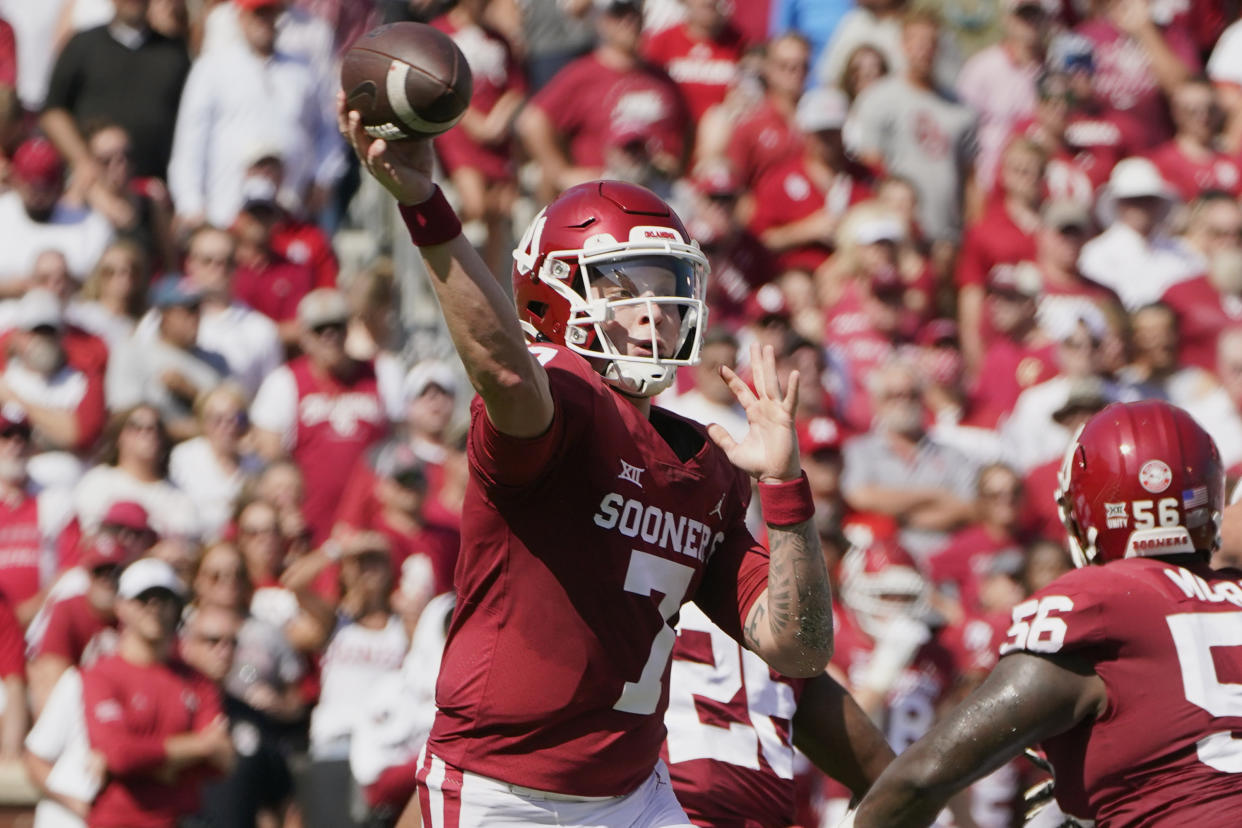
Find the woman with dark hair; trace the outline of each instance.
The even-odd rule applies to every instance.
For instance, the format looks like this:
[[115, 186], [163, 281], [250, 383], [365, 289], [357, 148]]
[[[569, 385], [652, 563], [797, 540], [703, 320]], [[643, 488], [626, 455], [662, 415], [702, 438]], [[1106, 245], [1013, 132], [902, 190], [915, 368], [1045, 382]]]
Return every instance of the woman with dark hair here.
[[838, 84], [852, 103], [865, 88], [890, 72], [886, 56], [876, 47], [866, 42], [856, 47], [848, 56], [843, 73]]
[[139, 244], [131, 240], [121, 239], [112, 242], [105, 250], [83, 285], [77, 299], [69, 304], [65, 315], [71, 323], [105, 340], [110, 348], [128, 339], [145, 310], [149, 273], [146, 255]]
[[147, 510], [153, 529], [165, 536], [197, 537], [201, 532], [197, 509], [189, 497], [167, 480], [170, 443], [168, 433], [157, 409], [149, 405], [141, 404], [116, 413], [105, 430], [97, 465], [85, 473], [74, 489], [73, 504], [77, 518], [84, 534], [95, 531], [107, 510], [114, 502], [127, 500], [139, 503]]

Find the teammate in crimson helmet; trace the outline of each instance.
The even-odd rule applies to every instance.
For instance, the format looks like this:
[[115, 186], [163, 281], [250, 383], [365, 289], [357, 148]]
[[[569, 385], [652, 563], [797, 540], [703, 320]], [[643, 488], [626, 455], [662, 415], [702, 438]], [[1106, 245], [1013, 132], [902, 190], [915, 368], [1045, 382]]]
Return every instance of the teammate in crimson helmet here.
[[[689, 826], [660, 758], [676, 614], [691, 599], [718, 626], [780, 672], [799, 678], [822, 674], [832, 650], [831, 600], [825, 563], [814, 526], [812, 496], [800, 469], [794, 421], [797, 374], [781, 390], [772, 348], [753, 350], [754, 391], [727, 369], [721, 371], [747, 414], [749, 432], [736, 443], [720, 425], [704, 427], [651, 405], [651, 397], [668, 385], [677, 366], [695, 363], [706, 319], [702, 299], [707, 262], [669, 206], [647, 189], [616, 181], [594, 181], [567, 189], [537, 216], [515, 251], [514, 290], [518, 310], [464, 237], [455, 216], [431, 181], [432, 155], [427, 140], [387, 143], [367, 137], [356, 114], [343, 111], [340, 126], [365, 166], [399, 201], [412, 238], [420, 247], [450, 333], [476, 391], [468, 442], [470, 476], [463, 506], [461, 555], [455, 573], [458, 600], [447, 637], [436, 693], [438, 709], [419, 773], [423, 825]], [[758, 480], [771, 552], [752, 538], [744, 523], [753, 478]]]
[[1242, 802], [1242, 569], [1211, 570], [1207, 560], [1218, 544], [1224, 497], [1224, 474], [1214, 440], [1183, 410], [1160, 401], [1110, 405], [1084, 424], [1065, 457], [1057, 496], [1079, 569], [1066, 574], [1016, 607], [997, 667], [979, 689], [888, 768], [859, 806], [854, 826], [928, 826], [951, 795], [1035, 743], [1040, 743], [1054, 768], [1057, 804], [1068, 816], [1094, 820], [1097, 826], [1235, 826]]

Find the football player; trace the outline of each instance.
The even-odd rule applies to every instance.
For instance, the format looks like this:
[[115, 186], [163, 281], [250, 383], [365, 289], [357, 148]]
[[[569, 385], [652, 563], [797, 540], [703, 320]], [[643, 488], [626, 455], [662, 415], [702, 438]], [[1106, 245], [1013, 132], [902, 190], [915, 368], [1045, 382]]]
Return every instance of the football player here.
[[1213, 570], [1207, 561], [1219, 542], [1225, 477], [1214, 440], [1184, 411], [1159, 400], [1110, 405], [1085, 424], [1068, 451], [1060, 473], [1057, 497], [1077, 568], [1016, 606], [997, 667], [974, 693], [887, 768], [859, 806], [854, 826], [927, 826], [952, 794], [1039, 741], [1054, 769], [1056, 800], [1064, 813], [1105, 827], [1122, 825], [1219, 827], [1237, 825], [1242, 791], [1242, 570]]
[[[737, 443], [718, 425], [703, 427], [651, 405], [651, 397], [671, 384], [676, 367], [695, 363], [705, 323], [706, 259], [667, 204], [641, 186], [600, 180], [569, 188], [537, 215], [514, 251], [513, 287], [518, 309], [460, 232], [460, 223], [431, 179], [432, 153], [426, 139], [387, 143], [367, 135], [356, 112], [346, 112], [340, 99], [341, 128], [367, 170], [397, 199], [413, 242], [419, 247], [454, 343], [476, 391], [468, 442], [470, 477], [463, 507], [461, 556], [455, 573], [458, 602], [451, 622], [436, 693], [439, 708], [419, 774], [423, 824], [688, 826], [660, 759], [675, 614], [691, 599], [718, 625], [783, 674], [804, 678], [822, 673], [833, 648], [830, 590], [794, 429], [797, 377], [781, 390], [771, 348], [753, 353], [754, 389], [721, 369], [747, 415], [749, 432]], [[757, 480], [771, 551], [753, 540], [744, 523], [752, 478]]]
[[820, 769], [861, 797], [894, 755], [878, 729], [839, 683], [825, 673], [810, 679], [789, 678], [774, 672], [753, 653], [740, 646], [692, 603], [681, 610], [671, 672], [665, 755], [677, 797], [693, 824], [702, 828], [783, 828], [800, 822], [798, 774], [805, 761], [796, 755], [795, 746]]

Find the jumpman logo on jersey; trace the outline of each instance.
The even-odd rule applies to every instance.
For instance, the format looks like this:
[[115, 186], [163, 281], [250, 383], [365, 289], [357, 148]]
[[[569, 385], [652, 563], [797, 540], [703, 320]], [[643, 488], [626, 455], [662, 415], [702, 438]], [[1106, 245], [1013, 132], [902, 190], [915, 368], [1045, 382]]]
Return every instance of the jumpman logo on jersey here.
[[709, 513], [709, 515], [713, 515], [720, 519], [723, 519], [722, 508], [725, 495], [722, 493], [716, 505]]
[[641, 488], [643, 487], [639, 477], [646, 469], [632, 465], [621, 459], [622, 469], [618, 477]]

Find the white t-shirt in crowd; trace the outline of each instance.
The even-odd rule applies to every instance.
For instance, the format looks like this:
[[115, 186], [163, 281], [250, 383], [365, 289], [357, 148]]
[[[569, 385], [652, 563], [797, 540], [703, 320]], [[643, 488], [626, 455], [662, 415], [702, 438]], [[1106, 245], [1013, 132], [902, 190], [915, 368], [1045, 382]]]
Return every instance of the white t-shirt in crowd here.
[[402, 621], [394, 615], [383, 629], [375, 630], [350, 621], [338, 627], [326, 649], [321, 662], [321, 692], [319, 702], [313, 711], [310, 726], [310, 746], [312, 759], [342, 759], [348, 756], [349, 741], [359, 720], [366, 714], [368, 705], [360, 704], [358, 700], [368, 698], [373, 688], [387, 676], [399, 674], [409, 645]]
[[[283, 362], [284, 351], [276, 324], [263, 314], [239, 304], [233, 304], [223, 309], [204, 309], [200, 319], [197, 344], [202, 350], [219, 354], [226, 361], [230, 378], [242, 386], [248, 396], [253, 397], [268, 374]], [[160, 313], [153, 308], [139, 322], [135, 338], [145, 341], [153, 341], [157, 338]]]
[[54, 249], [64, 255], [71, 274], [82, 281], [96, 263], [113, 236], [113, 230], [104, 217], [93, 210], [75, 209], [58, 206], [49, 222], [36, 222], [29, 217], [16, 191], [0, 195], [0, 281], [12, 281], [29, 276], [39, 253]]
[[135, 327], [134, 321], [128, 317], [115, 314], [97, 301], [70, 301], [65, 310], [65, 317], [69, 323], [97, 336], [104, 340], [110, 350], [127, 341], [133, 334]]
[[[48, 788], [58, 794], [89, 802], [93, 800], [102, 784], [100, 776], [92, 772], [89, 758], [90, 748], [84, 715], [82, 681], [77, 669], [71, 666], [60, 678], [54, 687], [41, 714], [26, 737], [25, 746], [31, 753], [53, 765], [46, 782]], [[73, 812], [51, 799], [41, 799], [36, 807], [34, 828], [84, 828], [85, 822]]]
[[262, 464], [251, 457], [243, 457], [239, 469], [229, 472], [222, 467], [206, 438], [201, 436], [178, 443], [171, 451], [169, 462], [169, 480], [198, 506], [199, 523], [204, 537], [214, 538], [219, 536], [231, 519], [234, 507], [247, 480], [261, 472]]
[[0, 16], [13, 26], [17, 49], [17, 90], [19, 99], [28, 112], [39, 112], [42, 108], [57, 51], [54, 46], [58, 22], [66, 0], [0, 0]]
[[87, 471], [74, 489], [73, 503], [83, 534], [90, 534], [97, 530], [109, 507], [119, 501], [134, 501], [146, 508], [151, 527], [162, 536], [199, 537], [201, 530], [198, 508], [189, 496], [165, 480], [146, 482], [138, 480], [117, 466], [98, 465]]

